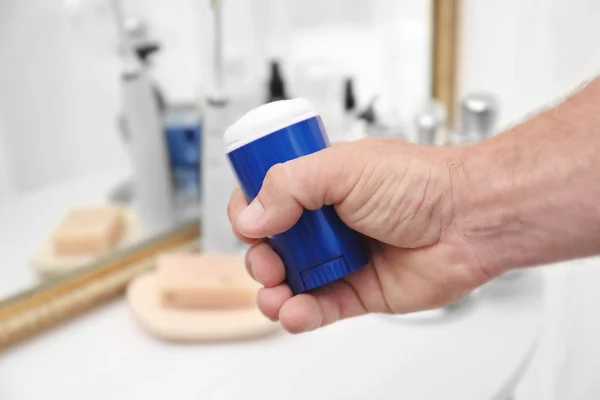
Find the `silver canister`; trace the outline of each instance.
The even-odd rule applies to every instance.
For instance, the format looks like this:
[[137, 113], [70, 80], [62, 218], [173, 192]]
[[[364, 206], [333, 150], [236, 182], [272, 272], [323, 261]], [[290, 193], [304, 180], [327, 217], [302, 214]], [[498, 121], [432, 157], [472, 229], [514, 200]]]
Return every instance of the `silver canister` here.
[[417, 113], [414, 121], [416, 133], [416, 139], [419, 144], [428, 145], [437, 145], [441, 139], [442, 134], [446, 123], [446, 112], [442, 104], [438, 101], [432, 100], [423, 106]]
[[461, 109], [460, 132], [462, 137], [471, 138], [475, 140], [483, 140], [493, 135], [496, 128], [497, 117], [498, 113], [498, 101], [492, 94], [485, 92], [479, 92], [475, 93], [471, 93], [465, 96], [461, 103]]

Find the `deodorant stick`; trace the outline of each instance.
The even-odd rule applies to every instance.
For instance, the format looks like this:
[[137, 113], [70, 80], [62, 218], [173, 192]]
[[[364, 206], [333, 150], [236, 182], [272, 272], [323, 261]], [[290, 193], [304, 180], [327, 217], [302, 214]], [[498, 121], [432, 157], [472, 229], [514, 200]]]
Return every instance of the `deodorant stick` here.
[[[243, 192], [249, 203], [258, 195], [267, 172], [272, 166], [322, 150], [329, 146], [329, 140], [319, 115], [306, 99], [299, 99], [277, 101], [263, 105], [249, 112], [226, 130], [224, 139], [228, 157]], [[325, 206], [317, 210], [304, 210], [299, 220], [293, 227], [286, 231], [268, 238], [269, 243], [282, 259], [285, 267], [286, 281], [295, 295], [337, 280], [367, 264], [368, 257], [362, 237], [343, 223], [332, 206]]]

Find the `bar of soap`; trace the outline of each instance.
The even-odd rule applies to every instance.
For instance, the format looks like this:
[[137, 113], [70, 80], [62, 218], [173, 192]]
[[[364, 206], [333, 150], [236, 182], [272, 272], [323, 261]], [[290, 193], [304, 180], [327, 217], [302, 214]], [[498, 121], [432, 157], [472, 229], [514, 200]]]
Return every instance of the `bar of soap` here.
[[124, 234], [124, 221], [122, 209], [115, 206], [91, 206], [72, 209], [59, 224], [52, 237], [52, 242], [56, 256], [83, 256], [100, 254], [111, 250], [118, 244]]
[[230, 309], [256, 307], [255, 297], [259, 286], [250, 278], [245, 268], [243, 258], [234, 255], [216, 254], [178, 254], [174, 253], [161, 255], [157, 261], [158, 286], [160, 301], [163, 307], [186, 309]]

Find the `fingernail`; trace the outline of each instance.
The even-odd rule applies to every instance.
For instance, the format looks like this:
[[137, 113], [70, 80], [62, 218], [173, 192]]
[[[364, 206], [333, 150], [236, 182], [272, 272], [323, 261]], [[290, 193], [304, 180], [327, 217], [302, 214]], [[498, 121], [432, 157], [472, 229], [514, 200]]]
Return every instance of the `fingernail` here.
[[264, 208], [262, 204], [258, 198], [255, 198], [245, 210], [240, 213], [238, 220], [238, 229], [241, 231], [247, 230], [246, 229], [255, 227], [261, 219], [264, 213]]

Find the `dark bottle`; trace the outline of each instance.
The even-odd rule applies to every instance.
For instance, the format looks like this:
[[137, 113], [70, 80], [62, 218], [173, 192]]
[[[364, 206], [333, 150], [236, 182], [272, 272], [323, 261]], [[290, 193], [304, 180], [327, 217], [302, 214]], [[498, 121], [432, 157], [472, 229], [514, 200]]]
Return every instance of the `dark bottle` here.
[[285, 85], [281, 72], [280, 64], [276, 61], [272, 61], [270, 65], [270, 74], [268, 95], [267, 99], [267, 103], [280, 100], [284, 100], [288, 99], [286, 92]]
[[344, 111], [347, 113], [353, 113], [356, 108], [356, 100], [354, 91], [353, 82], [352, 78], [348, 78], [345, 80], [344, 91]]

